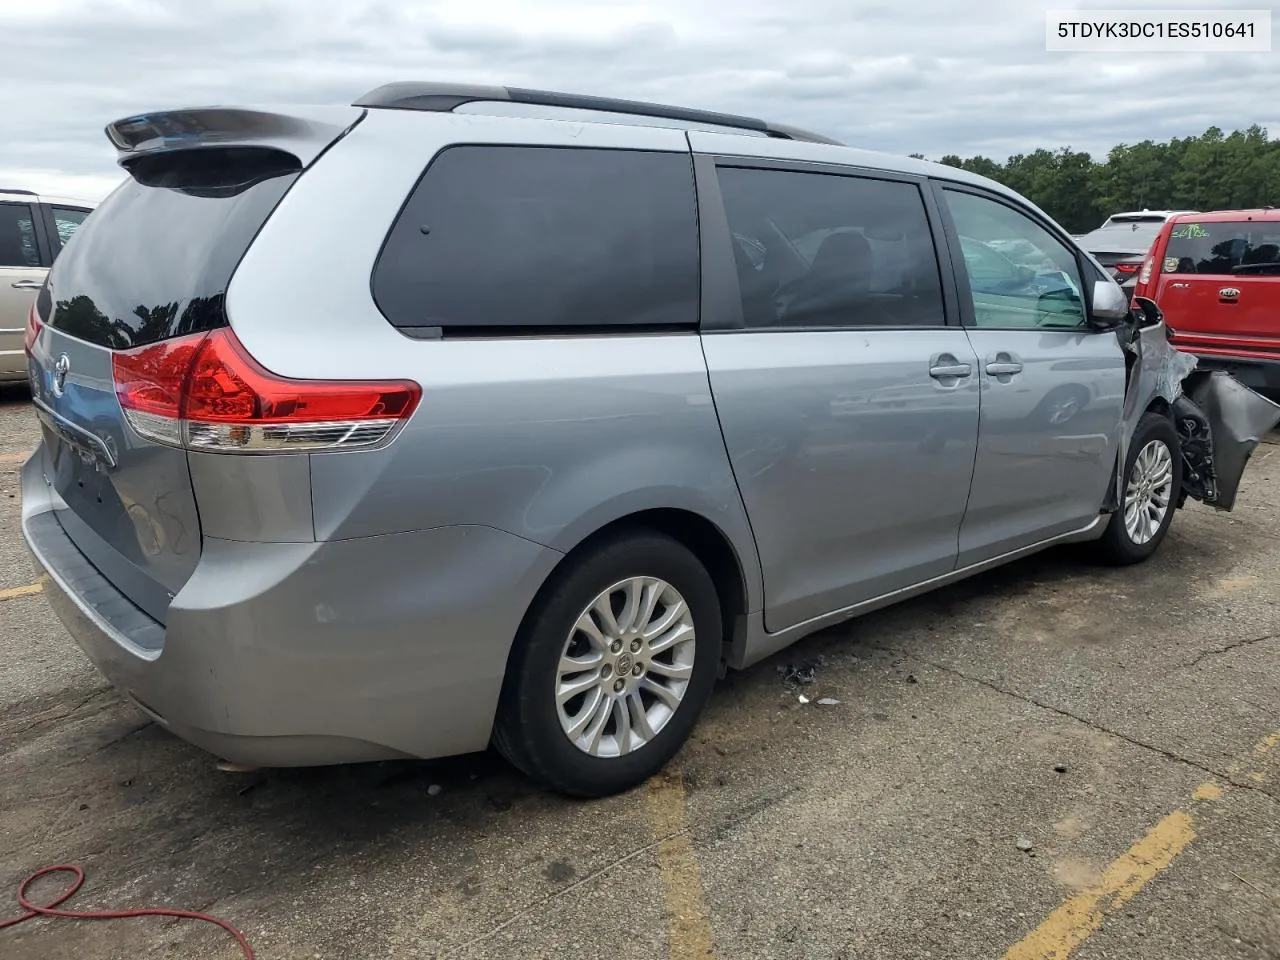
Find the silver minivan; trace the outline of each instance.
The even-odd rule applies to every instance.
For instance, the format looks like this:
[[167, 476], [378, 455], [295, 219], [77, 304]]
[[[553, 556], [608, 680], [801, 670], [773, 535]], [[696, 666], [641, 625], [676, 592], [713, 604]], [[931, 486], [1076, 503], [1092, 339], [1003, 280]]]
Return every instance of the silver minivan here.
[[107, 127], [128, 178], [97, 210], [58, 258], [32, 315], [27, 364], [44, 439], [22, 470], [22, 527], [61, 619], [102, 672], [158, 724], [223, 758], [244, 765], [300, 765], [456, 754], [496, 747], [541, 784], [578, 796], [621, 791], [657, 771], [682, 745], [724, 669], [748, 667], [814, 630], [1055, 544], [1093, 540], [1102, 559], [1131, 564], [1152, 554], [1188, 494], [1227, 510], [1257, 435], [1280, 419], [1280, 409], [1170, 347], [1155, 304], [1133, 309], [1114, 281], [1047, 216], [1005, 187], [957, 169], [843, 147], [822, 137], [750, 118], [515, 88], [401, 83], [336, 109], [195, 109], [136, 115]]
[[38, 195], [28, 190], [0, 188], [0, 384], [27, 380], [27, 368], [23, 340], [29, 312], [53, 260], [95, 206], [88, 202]]

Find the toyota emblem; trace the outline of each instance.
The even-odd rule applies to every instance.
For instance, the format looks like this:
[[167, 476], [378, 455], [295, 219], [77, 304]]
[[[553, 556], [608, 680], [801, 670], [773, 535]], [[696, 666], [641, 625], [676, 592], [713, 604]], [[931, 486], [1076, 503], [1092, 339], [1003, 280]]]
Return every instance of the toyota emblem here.
[[63, 353], [59, 357], [54, 366], [51, 387], [53, 393], [57, 398], [63, 395], [66, 379], [70, 369], [71, 363], [67, 354]]

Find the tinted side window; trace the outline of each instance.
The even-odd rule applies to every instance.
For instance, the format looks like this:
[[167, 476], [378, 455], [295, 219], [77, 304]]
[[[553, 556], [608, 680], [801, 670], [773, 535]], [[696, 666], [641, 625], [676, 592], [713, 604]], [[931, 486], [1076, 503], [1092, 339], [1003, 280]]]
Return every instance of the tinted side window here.
[[445, 150], [431, 164], [392, 228], [373, 274], [373, 293], [381, 311], [395, 326], [459, 328], [636, 327], [695, 326], [698, 320], [699, 258], [691, 159], [687, 154], [551, 147], [461, 146]]
[[1178, 222], [1173, 225], [1166, 248], [1163, 269], [1164, 273], [1232, 275], [1237, 274], [1272, 274], [1280, 271], [1280, 222], [1253, 221], [1249, 222]]
[[1086, 322], [1082, 283], [1074, 251], [1031, 218], [1000, 202], [967, 193], [949, 190], [943, 191], [959, 238], [974, 308], [975, 325], [979, 327], [1011, 328], [1032, 327], [1083, 327]]
[[745, 324], [749, 327], [833, 327], [943, 325], [944, 315], [939, 270], [920, 188], [912, 184], [838, 175], [773, 170], [721, 168], [718, 175], [734, 246]]
[[32, 208], [25, 204], [0, 203], [0, 267], [41, 267], [41, 261], [36, 239]]
[[53, 205], [51, 209], [53, 215], [58, 238], [58, 248], [64, 247], [91, 211], [81, 208], [75, 208]]

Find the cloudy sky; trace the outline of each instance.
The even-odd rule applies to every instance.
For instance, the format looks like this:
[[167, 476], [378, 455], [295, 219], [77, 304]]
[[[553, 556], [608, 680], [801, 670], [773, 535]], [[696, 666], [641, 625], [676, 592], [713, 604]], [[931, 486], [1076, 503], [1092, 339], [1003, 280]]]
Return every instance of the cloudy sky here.
[[112, 119], [155, 108], [223, 103], [347, 103], [372, 87], [396, 78], [474, 81], [594, 93], [750, 114], [830, 133], [847, 143], [898, 153], [981, 153], [1001, 159], [1012, 153], [1067, 145], [1102, 155], [1115, 143], [1196, 134], [1214, 123], [1228, 130], [1259, 122], [1280, 136], [1280, 54], [1051, 54], [1045, 52], [1045, 10], [1087, 7], [1278, 7], [1280, 0], [1180, 3], [995, 0], [913, 0], [895, 3], [854, 0], [491, 0], [485, 3], [436, 0], [0, 0], [0, 88], [6, 91], [0, 142], [0, 184], [99, 200], [117, 180], [114, 156], [101, 130]]

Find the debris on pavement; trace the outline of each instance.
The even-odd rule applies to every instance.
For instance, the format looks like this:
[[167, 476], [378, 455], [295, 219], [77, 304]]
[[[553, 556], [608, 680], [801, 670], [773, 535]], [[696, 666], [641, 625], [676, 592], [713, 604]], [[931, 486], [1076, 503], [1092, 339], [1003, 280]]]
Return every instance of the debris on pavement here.
[[810, 702], [809, 698], [802, 694], [801, 693], [798, 697], [799, 702], [802, 704], [807, 704]]
[[821, 705], [828, 706], [839, 705], [840, 701], [836, 699], [828, 697], [823, 697], [816, 702]]
[[1024, 838], [1017, 838], [1016, 845], [1017, 849], [1023, 852], [1029, 852], [1034, 848], [1034, 844], [1030, 839]]
[[816, 680], [816, 672], [819, 667], [825, 666], [825, 659], [819, 656], [814, 658], [796, 663], [788, 663], [777, 668], [784, 682], [799, 685], [810, 685]]
[[442, 787], [437, 784], [432, 784], [427, 787], [427, 794], [432, 797], [437, 796], [442, 792]]
[[1053, 769], [1057, 773], [1063, 773], [1067, 772], [1068, 768], [1066, 764], [1059, 763], [1055, 765]]

